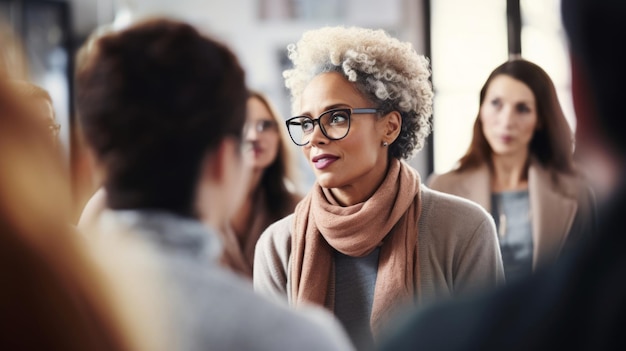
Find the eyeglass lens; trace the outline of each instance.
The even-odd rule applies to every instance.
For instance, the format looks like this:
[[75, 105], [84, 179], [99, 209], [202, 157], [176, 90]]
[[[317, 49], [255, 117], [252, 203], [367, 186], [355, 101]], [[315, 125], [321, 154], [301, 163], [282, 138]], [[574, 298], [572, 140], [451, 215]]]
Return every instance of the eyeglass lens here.
[[275, 121], [271, 120], [259, 120], [253, 123], [248, 123], [245, 127], [246, 132], [252, 128], [257, 132], [259, 133], [275, 129], [277, 124]]
[[289, 130], [290, 135], [295, 143], [299, 145], [306, 145], [310, 140], [314, 130], [315, 124], [319, 125], [322, 132], [326, 137], [332, 140], [338, 140], [343, 138], [347, 135], [349, 128], [351, 111], [348, 109], [337, 109], [328, 111], [322, 114], [319, 118], [315, 120], [305, 116], [296, 117], [289, 120], [287, 125]]

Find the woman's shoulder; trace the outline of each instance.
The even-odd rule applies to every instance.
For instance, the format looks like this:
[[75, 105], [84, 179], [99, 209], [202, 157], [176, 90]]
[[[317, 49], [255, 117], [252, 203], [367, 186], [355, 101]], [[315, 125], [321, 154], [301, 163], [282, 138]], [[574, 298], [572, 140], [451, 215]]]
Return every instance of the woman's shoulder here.
[[436, 189], [436, 186], [441, 186], [446, 185], [453, 184], [461, 180], [466, 178], [470, 175], [476, 172], [479, 172], [482, 168], [480, 167], [476, 169], [464, 169], [454, 168], [446, 172], [439, 173], [433, 172], [426, 180], [426, 184], [432, 189]]
[[432, 173], [427, 179], [425, 183], [432, 189], [442, 191], [448, 192], [448, 190], [457, 187], [459, 183], [468, 178], [472, 174], [480, 171], [480, 169], [474, 170], [464, 170], [455, 169], [442, 173]]
[[464, 222], [476, 220], [482, 221], [486, 218], [491, 218], [490, 214], [482, 207], [478, 204], [465, 198], [433, 189], [428, 186], [422, 186], [421, 192], [422, 198], [422, 208], [423, 214], [433, 217], [448, 221], [457, 221]]
[[271, 224], [264, 230], [259, 239], [256, 246], [262, 248], [281, 251], [290, 245], [291, 237], [291, 228], [294, 214], [290, 214]]
[[442, 173], [432, 173], [426, 180], [425, 184], [427, 184], [430, 188], [434, 189], [438, 189], [445, 186], [446, 184], [450, 184], [456, 176], [452, 171]]
[[[291, 250], [291, 227], [293, 219], [293, 213], [275, 222], [265, 229], [256, 244], [255, 249], [253, 275], [255, 289], [259, 290], [274, 291], [275, 284], [267, 284], [273, 279], [277, 279], [282, 281], [278, 286], [286, 287], [287, 278], [284, 272], [288, 272], [289, 261]], [[278, 274], [279, 278], [274, 275]]]
[[584, 171], [577, 167], [571, 172], [558, 171], [543, 165], [535, 160], [532, 161], [528, 176], [531, 177], [530, 173], [533, 173], [532, 177], [536, 177], [538, 181], [548, 184], [553, 190], [558, 192], [567, 197], [574, 198], [588, 197], [591, 190], [590, 183], [586, 176]]
[[454, 243], [471, 241], [477, 234], [486, 244], [495, 238], [495, 224], [491, 215], [481, 206], [474, 202], [458, 196], [430, 189], [424, 185], [421, 190], [422, 202], [422, 211], [419, 222], [420, 240], [425, 243], [429, 242], [437, 246], [442, 245], [446, 247]]
[[420, 252], [437, 262], [442, 267], [456, 267], [464, 259], [475, 260], [483, 262], [477, 272], [482, 272], [477, 274], [484, 277], [483, 273], [498, 275], [498, 265], [499, 249], [495, 225], [493, 218], [485, 209], [476, 203], [458, 196], [436, 191], [423, 186], [421, 190], [422, 202], [422, 211], [419, 221], [419, 238]]
[[274, 222], [270, 225], [267, 227], [266, 231], [277, 232], [285, 232], [290, 233], [291, 225], [293, 221], [294, 214], [292, 213], [291, 213]]

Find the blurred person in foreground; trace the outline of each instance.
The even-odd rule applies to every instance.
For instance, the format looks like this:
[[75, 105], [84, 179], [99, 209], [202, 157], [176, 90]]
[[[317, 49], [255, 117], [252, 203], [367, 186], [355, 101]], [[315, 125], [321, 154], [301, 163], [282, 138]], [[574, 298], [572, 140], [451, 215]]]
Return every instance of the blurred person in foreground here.
[[534, 275], [499, 290], [464, 301], [457, 301], [417, 311], [391, 327], [381, 350], [412, 350], [417, 348], [427, 350], [626, 350], [626, 339], [623, 335], [623, 328], [626, 323], [626, 220], [625, 212], [626, 204], [626, 139], [623, 134], [626, 127], [623, 109], [623, 85], [626, 80], [626, 52], [614, 48], [626, 40], [626, 2], [614, 0], [563, 0], [561, 4], [562, 16], [568, 38], [572, 72], [572, 91], [578, 123], [576, 134], [578, 151], [581, 155], [582, 164], [591, 164], [601, 168], [595, 171], [603, 174], [605, 194], [598, 206], [598, 229], [587, 244], [564, 256], [554, 265], [537, 271]]
[[291, 94], [293, 117], [285, 121], [292, 140], [300, 148], [316, 176], [316, 183], [291, 215], [271, 225], [262, 235], [256, 247], [253, 281], [256, 290], [279, 300], [287, 300], [291, 306], [314, 303], [333, 311], [360, 350], [371, 349], [380, 331], [394, 314], [407, 307], [453, 297], [496, 286], [503, 279], [502, 264], [493, 220], [485, 210], [468, 200], [431, 190], [422, 185], [419, 173], [404, 161], [421, 148], [429, 131], [433, 96], [427, 59], [416, 52], [410, 44], [392, 37], [382, 30], [338, 26], [306, 31], [297, 44], [289, 46], [289, 56], [295, 67], [284, 72], [285, 82]]
[[507, 284], [528, 275], [539, 267], [554, 262], [558, 256], [578, 245], [583, 245], [594, 224], [594, 197], [585, 179], [575, 164], [573, 154], [574, 149], [573, 134], [565, 118], [552, 80], [542, 68], [531, 62], [518, 57], [503, 63], [492, 71], [480, 92], [480, 109], [474, 125], [472, 141], [469, 148], [454, 170], [443, 174], [433, 174], [427, 184], [433, 189], [463, 197], [478, 203], [491, 213], [496, 224]]
[[244, 156], [246, 158], [245, 169], [251, 173], [246, 187], [244, 200], [229, 222], [230, 226], [224, 230], [225, 251], [224, 260], [226, 265], [247, 277], [252, 279], [255, 246], [261, 234], [269, 225], [291, 213], [302, 196], [297, 192], [296, 165], [289, 147], [291, 142], [284, 126], [284, 121], [268, 98], [259, 91], [252, 90], [247, 101], [246, 123], [244, 130], [244, 137], [247, 144]]
[[[155, 303], [158, 292], [157, 281], [144, 276], [145, 284], [140, 287], [130, 284], [135, 276], [127, 268], [114, 276], [107, 273], [125, 266], [126, 260], [122, 250], [116, 250], [116, 260], [93, 251], [68, 223], [71, 210], [70, 188], [64, 162], [48, 141], [49, 129], [41, 127], [41, 119], [31, 113], [32, 103], [15, 91], [12, 81], [0, 80], [0, 283], [0, 350], [92, 350], [97, 351], [168, 350], [168, 344], [155, 319], [163, 317]], [[151, 295], [137, 300], [137, 293]]]
[[144, 20], [118, 32], [108, 33], [94, 40], [76, 72], [77, 107], [86, 142], [96, 156], [98, 166], [104, 177], [107, 207], [96, 226], [102, 240], [143, 241], [158, 259], [158, 265], [145, 267], [161, 271], [165, 276], [168, 319], [172, 325], [170, 333], [178, 344], [177, 350], [335, 350], [352, 349], [349, 341], [333, 317], [321, 309], [305, 306], [300, 313], [254, 294], [251, 283], [219, 265], [218, 260], [222, 252], [217, 228], [223, 228], [240, 204], [244, 193], [241, 184], [246, 182], [242, 154], [245, 144], [242, 134], [246, 115], [247, 92], [244, 73], [236, 57], [225, 45], [199, 33], [193, 26], [171, 19], [153, 18]]

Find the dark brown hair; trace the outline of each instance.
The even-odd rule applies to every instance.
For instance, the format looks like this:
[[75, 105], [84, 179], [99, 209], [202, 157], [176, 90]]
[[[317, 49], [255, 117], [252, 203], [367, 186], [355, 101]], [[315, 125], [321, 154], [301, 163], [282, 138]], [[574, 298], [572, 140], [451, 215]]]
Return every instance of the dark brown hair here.
[[[506, 62], [497, 67], [490, 75], [480, 91], [480, 107], [483, 104], [488, 87], [495, 77], [502, 75], [506, 75], [522, 82], [532, 91], [535, 97], [538, 121], [536, 125], [541, 126], [536, 129], [529, 145], [529, 155], [535, 158], [544, 166], [554, 171], [568, 173], [574, 172], [573, 153], [573, 134], [566, 120], [558, 99], [554, 85], [547, 73], [539, 66], [529, 61], [522, 59], [514, 59]], [[491, 166], [491, 159], [492, 151], [482, 131], [480, 109], [473, 128], [473, 134], [471, 144], [465, 155], [459, 160], [458, 171], [474, 168], [486, 163]]]
[[76, 78], [78, 115], [88, 143], [104, 167], [108, 206], [114, 209], [150, 208], [164, 210], [186, 216], [196, 216], [194, 209], [196, 188], [201, 164], [205, 156], [212, 151], [227, 137], [242, 138], [247, 94], [244, 73], [235, 55], [224, 45], [199, 33], [194, 27], [185, 23], [162, 18], [154, 18], [136, 24], [120, 32], [106, 33], [89, 44], [89, 49], [81, 54], [81, 59]]

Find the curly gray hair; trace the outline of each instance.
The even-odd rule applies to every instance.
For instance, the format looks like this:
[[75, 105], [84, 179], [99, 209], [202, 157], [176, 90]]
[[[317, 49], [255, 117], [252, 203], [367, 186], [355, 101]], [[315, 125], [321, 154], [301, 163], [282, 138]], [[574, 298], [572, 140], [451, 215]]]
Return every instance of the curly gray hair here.
[[293, 68], [284, 71], [285, 85], [291, 92], [292, 111], [299, 111], [300, 97], [307, 84], [317, 75], [327, 72], [340, 72], [384, 112], [399, 111], [402, 117], [402, 127], [399, 137], [388, 147], [391, 157], [408, 159], [423, 147], [424, 141], [431, 130], [431, 123], [433, 91], [429, 79], [430, 75], [429, 62], [425, 57], [416, 53], [411, 44], [391, 37], [382, 30], [338, 26], [322, 28], [305, 32], [297, 44], [291, 44], [287, 47], [289, 59], [293, 62]]

